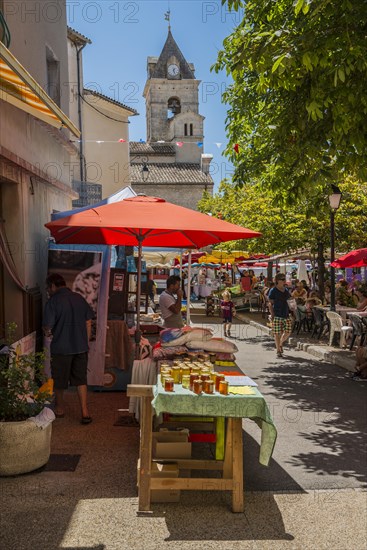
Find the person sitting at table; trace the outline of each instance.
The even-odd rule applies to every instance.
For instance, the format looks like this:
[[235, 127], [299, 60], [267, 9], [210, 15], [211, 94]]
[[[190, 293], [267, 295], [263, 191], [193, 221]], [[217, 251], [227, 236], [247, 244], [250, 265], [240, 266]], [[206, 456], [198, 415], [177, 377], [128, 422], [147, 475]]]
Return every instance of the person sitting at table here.
[[367, 309], [367, 287], [365, 286], [360, 286], [359, 288], [354, 290], [354, 294], [358, 299], [356, 306], [357, 311], [366, 311]]
[[329, 305], [331, 300], [331, 287], [330, 283], [325, 283], [324, 288], [324, 299], [325, 305]]
[[354, 308], [355, 307], [355, 303], [352, 295], [349, 291], [348, 288], [348, 284], [346, 280], [345, 279], [341, 279], [337, 285], [336, 288], [336, 302], [338, 305], [347, 306]]
[[291, 297], [295, 299], [299, 302], [298, 303], [302, 302], [304, 305], [307, 299], [307, 292], [305, 288], [304, 289], [303, 284], [301, 281], [297, 283], [296, 287], [293, 291], [291, 295], [293, 296]]

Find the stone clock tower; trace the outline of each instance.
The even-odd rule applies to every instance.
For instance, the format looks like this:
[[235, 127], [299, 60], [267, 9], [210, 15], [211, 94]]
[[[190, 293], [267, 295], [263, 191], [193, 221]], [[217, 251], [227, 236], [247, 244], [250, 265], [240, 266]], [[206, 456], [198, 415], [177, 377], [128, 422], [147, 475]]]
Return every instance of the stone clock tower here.
[[[159, 57], [147, 57], [147, 79], [143, 94], [146, 101], [146, 114], [147, 142], [143, 144], [135, 142], [130, 142], [131, 164], [131, 183], [135, 191], [159, 196], [177, 204], [195, 208], [204, 190], [213, 191], [213, 183], [209, 167], [213, 155], [204, 154], [204, 117], [199, 114], [199, 88], [200, 80], [195, 79], [195, 69], [193, 64], [187, 62], [173, 37], [169, 26], [167, 39]], [[137, 155], [146, 156], [149, 176], [145, 183], [140, 180], [136, 165], [142, 163], [135, 160]], [[161, 169], [161, 177], [153, 175], [153, 171]]]
[[170, 142], [183, 142], [184, 144], [177, 153], [176, 160], [186, 162], [200, 162], [202, 149], [195, 144], [203, 142], [203, 125], [204, 117], [199, 114], [199, 87], [200, 81], [195, 78], [194, 65], [187, 62], [176, 43], [169, 29], [167, 40], [159, 58], [149, 57], [147, 65], [148, 77], [144, 91], [146, 102], [147, 142], [163, 141]]

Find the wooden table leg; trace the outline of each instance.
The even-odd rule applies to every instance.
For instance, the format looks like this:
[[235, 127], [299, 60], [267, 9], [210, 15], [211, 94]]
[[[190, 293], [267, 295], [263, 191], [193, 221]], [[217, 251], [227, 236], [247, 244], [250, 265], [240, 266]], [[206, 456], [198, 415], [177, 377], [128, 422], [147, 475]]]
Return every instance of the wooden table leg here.
[[232, 480], [233, 478], [232, 501], [232, 512], [244, 512], [244, 496], [243, 473], [243, 448], [242, 425], [242, 418], [231, 418], [232, 444], [232, 452], [233, 462], [232, 460], [233, 471]]
[[150, 511], [150, 492], [151, 468], [152, 446], [152, 412], [151, 397], [142, 397], [141, 433], [140, 452], [140, 460], [139, 489], [138, 494], [139, 498], [138, 511]]
[[232, 418], [227, 418], [227, 424], [225, 438], [225, 451], [223, 469], [223, 478], [231, 479], [233, 474], [233, 443], [232, 422]]

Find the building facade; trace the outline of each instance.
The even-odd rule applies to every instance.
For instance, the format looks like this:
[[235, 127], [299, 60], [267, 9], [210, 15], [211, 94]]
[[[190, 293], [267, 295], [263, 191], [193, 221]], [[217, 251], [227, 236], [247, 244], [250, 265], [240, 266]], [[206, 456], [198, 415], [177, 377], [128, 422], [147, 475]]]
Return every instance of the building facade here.
[[6, 322], [17, 322], [19, 337], [40, 328], [42, 304], [47, 266], [48, 232], [44, 226], [50, 219], [51, 212], [69, 209], [77, 194], [73, 191], [71, 167], [78, 157], [78, 151], [72, 142], [72, 137], [77, 140], [80, 132], [68, 117], [70, 101], [68, 81], [68, 66], [66, 12], [66, 1], [59, 1], [57, 17], [45, 17], [42, 11], [47, 5], [44, 1], [33, 3], [34, 14], [27, 11], [31, 8], [30, 3], [0, 0], [0, 9], [3, 15], [3, 26], [8, 27], [8, 37], [5, 44], [5, 33], [0, 44], [0, 221], [0, 336], [4, 336]]

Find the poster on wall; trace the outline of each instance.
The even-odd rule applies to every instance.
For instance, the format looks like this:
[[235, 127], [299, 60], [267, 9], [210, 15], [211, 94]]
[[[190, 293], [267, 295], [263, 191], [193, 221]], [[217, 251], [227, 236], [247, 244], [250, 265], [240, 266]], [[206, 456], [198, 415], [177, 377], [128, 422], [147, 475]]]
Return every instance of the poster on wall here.
[[48, 273], [59, 273], [65, 280], [67, 287], [83, 296], [94, 312], [94, 317], [92, 321], [92, 330], [89, 345], [88, 374], [88, 385], [100, 384], [100, 379], [103, 375], [105, 348], [105, 318], [106, 299], [104, 289], [102, 264], [104, 261], [103, 250], [96, 250], [96, 247], [92, 247], [88, 250], [83, 250], [81, 245], [68, 248], [64, 245], [51, 245], [48, 251]]

